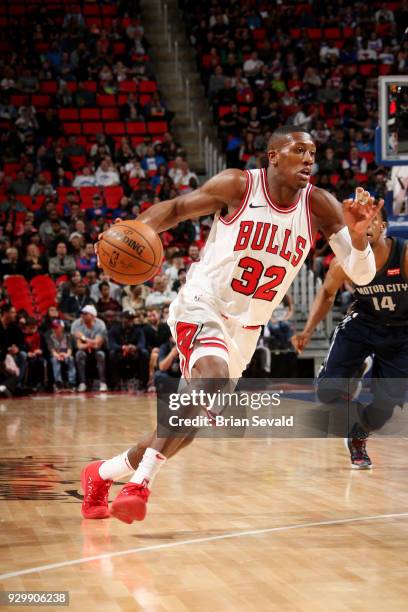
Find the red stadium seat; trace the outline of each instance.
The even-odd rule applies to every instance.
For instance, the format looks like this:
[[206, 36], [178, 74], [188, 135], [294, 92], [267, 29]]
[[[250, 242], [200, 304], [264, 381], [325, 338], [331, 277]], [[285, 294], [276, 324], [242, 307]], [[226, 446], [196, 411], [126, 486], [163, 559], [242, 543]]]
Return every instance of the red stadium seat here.
[[70, 161], [72, 166], [74, 170], [82, 169], [86, 164], [88, 159], [84, 156], [70, 156]]
[[119, 112], [118, 108], [111, 107], [113, 108], [101, 108], [101, 118], [104, 120], [118, 120], [119, 118]]
[[51, 103], [51, 99], [49, 95], [33, 94], [31, 97], [31, 102], [34, 107], [42, 108], [49, 107]]
[[82, 133], [82, 131], [81, 124], [77, 122], [72, 122], [68, 123], [64, 122], [62, 126], [65, 133], [69, 135], [71, 134], [74, 135], [78, 135]]
[[97, 82], [95, 81], [84, 81], [79, 83], [79, 86], [88, 91], [92, 92], [96, 92], [97, 90]]
[[328, 27], [330, 28], [324, 28], [324, 38], [332, 40], [335, 39], [339, 39], [342, 37], [342, 33], [340, 28], [332, 28]]
[[96, 135], [97, 133], [101, 133], [104, 131], [102, 122], [84, 122], [82, 126], [82, 130], [83, 134], [92, 135]]
[[165, 121], [149, 121], [147, 125], [148, 129], [148, 133], [153, 134], [163, 134], [168, 131], [168, 123]]
[[115, 135], [120, 135], [125, 134], [125, 123], [123, 122], [106, 122], [104, 130], [106, 134]]
[[118, 185], [119, 186], [109, 186], [104, 188], [105, 199], [107, 204], [108, 208], [117, 208], [120, 200], [123, 195], [123, 190], [122, 186]]
[[307, 36], [312, 40], [318, 40], [321, 38], [322, 34], [322, 30], [319, 28], [308, 28], [307, 31]]
[[97, 102], [98, 106], [107, 107], [115, 107], [116, 105], [116, 99], [115, 95], [101, 94], [100, 93], [97, 97]]
[[377, 65], [373, 63], [364, 63], [359, 66], [359, 71], [361, 75], [369, 77], [370, 76], [374, 76], [377, 69]]
[[101, 28], [103, 24], [102, 18], [97, 16], [88, 16], [90, 17], [86, 17], [85, 22], [86, 20], [86, 25], [89, 27], [93, 25], [95, 25]]
[[119, 83], [119, 90], [122, 92], [133, 92], [133, 93], [137, 91], [137, 85], [136, 81], [123, 81]]
[[93, 186], [87, 186], [85, 187], [80, 187], [79, 191], [81, 200], [81, 208], [86, 208], [93, 207], [93, 195], [101, 193], [99, 187]]
[[134, 122], [130, 121], [126, 123], [126, 129], [127, 133], [131, 135], [138, 134], [145, 134], [146, 132], [146, 124], [143, 122], [138, 121]]
[[262, 42], [265, 40], [266, 36], [266, 29], [264, 28], [257, 28], [252, 31], [252, 33], [254, 41], [258, 42]]
[[85, 120], [100, 120], [100, 109], [98, 108], [81, 108], [79, 112], [80, 118], [80, 119]]
[[139, 89], [140, 93], [153, 93], [157, 91], [157, 83], [154, 81], [141, 81], [139, 85]]
[[61, 108], [59, 109], [58, 110], [58, 115], [60, 120], [65, 121], [63, 120], [72, 121], [77, 121], [79, 118], [79, 113], [77, 108]]
[[113, 50], [115, 55], [121, 55], [125, 53], [126, 51], [126, 47], [124, 43], [120, 42], [115, 42], [113, 45]]
[[98, 16], [100, 15], [100, 9], [99, 5], [84, 3], [83, 10], [84, 17], [85, 16], [95, 15]]
[[114, 5], [102, 5], [102, 14], [105, 16], [113, 16], [113, 17], [117, 15], [117, 7]]
[[40, 90], [42, 93], [51, 94], [56, 94], [58, 89], [58, 86], [56, 81], [40, 81]]
[[3, 170], [6, 176], [15, 176], [17, 172], [21, 169], [21, 163], [7, 162], [9, 163], [4, 163]]

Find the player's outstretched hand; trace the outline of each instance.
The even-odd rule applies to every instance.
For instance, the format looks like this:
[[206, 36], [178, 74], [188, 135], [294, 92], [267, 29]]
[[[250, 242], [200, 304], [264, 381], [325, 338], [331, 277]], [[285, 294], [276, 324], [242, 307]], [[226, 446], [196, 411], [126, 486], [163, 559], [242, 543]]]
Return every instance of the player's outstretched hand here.
[[371, 221], [384, 204], [384, 200], [382, 198], [376, 203], [374, 198], [366, 191], [362, 187], [358, 187], [356, 190], [354, 199], [348, 199], [343, 201], [343, 214], [345, 222], [349, 230], [355, 234], [364, 236], [371, 222]]
[[311, 337], [311, 334], [307, 332], [303, 331], [292, 336], [291, 340], [292, 344], [297, 352], [300, 354], [308, 344]]
[[[103, 232], [98, 235], [98, 240], [94, 245], [94, 251], [96, 255], [97, 259], [97, 266], [100, 268], [102, 268], [100, 262], [98, 250], [99, 250], [99, 241], [103, 235]], [[123, 220], [118, 218], [113, 222], [116, 223], [120, 222]]]

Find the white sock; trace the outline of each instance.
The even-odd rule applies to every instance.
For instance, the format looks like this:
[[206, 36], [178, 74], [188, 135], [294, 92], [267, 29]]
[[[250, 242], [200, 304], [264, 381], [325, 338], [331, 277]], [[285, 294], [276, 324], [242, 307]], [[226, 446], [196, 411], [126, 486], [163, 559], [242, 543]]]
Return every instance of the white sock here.
[[103, 462], [99, 468], [99, 475], [105, 480], [116, 480], [128, 475], [134, 471], [134, 469], [131, 465], [128, 459], [128, 453], [130, 449], [129, 449], [123, 453]]
[[133, 483], [144, 484], [151, 489], [153, 481], [159, 470], [166, 461], [166, 457], [156, 450], [152, 448], [147, 448], [139, 465], [130, 481]]

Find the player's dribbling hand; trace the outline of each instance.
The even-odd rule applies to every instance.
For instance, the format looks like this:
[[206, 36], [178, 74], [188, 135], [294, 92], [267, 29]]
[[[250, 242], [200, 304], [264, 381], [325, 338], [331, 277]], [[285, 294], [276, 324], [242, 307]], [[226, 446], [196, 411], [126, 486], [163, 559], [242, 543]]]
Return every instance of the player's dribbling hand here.
[[297, 352], [300, 354], [308, 344], [311, 337], [311, 333], [310, 333], [303, 331], [292, 336], [291, 340], [292, 344]]
[[343, 201], [343, 214], [345, 222], [350, 232], [359, 235], [365, 235], [371, 221], [384, 204], [384, 200], [380, 199], [376, 204], [375, 200], [368, 191], [365, 191], [362, 187], [358, 187], [356, 190], [354, 199], [348, 199]]

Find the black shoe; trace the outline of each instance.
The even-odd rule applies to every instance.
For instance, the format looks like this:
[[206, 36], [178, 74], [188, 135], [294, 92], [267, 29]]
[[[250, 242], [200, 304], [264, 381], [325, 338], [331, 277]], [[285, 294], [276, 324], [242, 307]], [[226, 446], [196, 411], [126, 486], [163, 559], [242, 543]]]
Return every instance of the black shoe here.
[[366, 451], [366, 441], [369, 435], [364, 431], [359, 423], [355, 423], [351, 429], [348, 438], [345, 439], [345, 443], [350, 453], [351, 465], [352, 469], [372, 469], [372, 462]]

